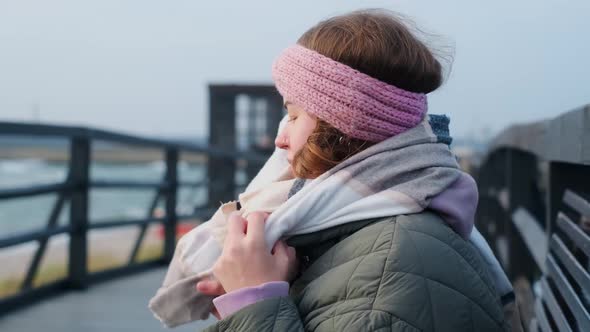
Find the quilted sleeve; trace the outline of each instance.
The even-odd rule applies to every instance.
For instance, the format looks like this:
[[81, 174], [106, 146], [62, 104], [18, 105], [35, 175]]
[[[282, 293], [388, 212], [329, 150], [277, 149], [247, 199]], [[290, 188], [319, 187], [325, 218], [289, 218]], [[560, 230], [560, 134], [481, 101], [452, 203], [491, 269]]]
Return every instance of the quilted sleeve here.
[[297, 332], [304, 331], [303, 325], [298, 311], [296, 306], [289, 297], [277, 297], [255, 303], [244, 308], [229, 316], [204, 330], [206, 332], [229, 331], [227, 332], [248, 331], [258, 331], [262, 332], [269, 331], [278, 331]]

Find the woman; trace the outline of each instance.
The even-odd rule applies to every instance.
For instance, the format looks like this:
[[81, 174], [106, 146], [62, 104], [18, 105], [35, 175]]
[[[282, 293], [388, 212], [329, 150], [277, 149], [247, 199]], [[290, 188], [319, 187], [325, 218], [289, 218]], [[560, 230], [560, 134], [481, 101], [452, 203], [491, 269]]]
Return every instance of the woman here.
[[[449, 149], [448, 121], [446, 117], [426, 115], [426, 95], [442, 84], [442, 66], [423, 43], [416, 39], [398, 17], [384, 11], [360, 11], [326, 20], [313, 27], [281, 55], [273, 67], [273, 80], [285, 100], [290, 119], [274, 142], [290, 164], [296, 180], [289, 190], [288, 200], [272, 214], [251, 213], [244, 219], [240, 213], [231, 214], [222, 253], [213, 267], [214, 279], [198, 282], [197, 290], [216, 297], [214, 312], [221, 320], [206, 331], [497, 331], [511, 329], [501, 305], [514, 301], [511, 288], [488, 248], [472, 225], [478, 195], [473, 180], [458, 169]], [[255, 180], [264, 182], [271, 172], [266, 166]], [[287, 245], [281, 241], [273, 242], [281, 236], [288, 236]]]

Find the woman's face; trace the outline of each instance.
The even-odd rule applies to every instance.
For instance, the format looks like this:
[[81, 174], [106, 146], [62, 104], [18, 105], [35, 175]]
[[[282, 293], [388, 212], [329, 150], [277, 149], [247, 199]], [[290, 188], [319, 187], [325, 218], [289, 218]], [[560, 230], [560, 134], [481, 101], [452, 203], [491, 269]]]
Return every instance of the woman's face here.
[[287, 110], [289, 119], [287, 124], [278, 135], [275, 141], [276, 147], [287, 151], [287, 158], [290, 164], [292, 162], [294, 157], [297, 152], [302, 149], [308, 138], [315, 129], [317, 122], [317, 118], [314, 116], [307, 113], [300, 107], [288, 101], [285, 101], [285, 107]]

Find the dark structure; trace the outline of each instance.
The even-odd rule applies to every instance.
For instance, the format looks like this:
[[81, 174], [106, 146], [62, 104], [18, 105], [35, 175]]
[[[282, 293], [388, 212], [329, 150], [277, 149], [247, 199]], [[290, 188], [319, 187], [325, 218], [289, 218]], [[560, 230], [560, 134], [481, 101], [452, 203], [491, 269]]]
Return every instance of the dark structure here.
[[[210, 134], [209, 139], [209, 145], [223, 150], [251, 151], [269, 155], [274, 148], [274, 138], [277, 133], [278, 124], [283, 116], [283, 99], [272, 85], [209, 85], [210, 106], [209, 121]], [[210, 202], [214, 205], [234, 198], [236, 193], [241, 189], [234, 186], [235, 181], [227, 174], [236, 174], [237, 165], [218, 158], [212, 158], [208, 164], [210, 178], [216, 179], [219, 187], [209, 193]], [[246, 178], [252, 178], [258, 170], [258, 165], [245, 165]], [[243, 181], [239, 181], [238, 186], [246, 185]]]
[[[499, 134], [493, 143], [477, 175], [480, 194], [477, 225], [500, 259], [511, 280], [519, 285], [532, 285], [536, 291], [534, 303], [526, 303], [526, 296], [522, 296], [519, 301], [525, 326], [532, 331], [590, 331], [590, 142], [590, 105], [561, 115], [552, 120], [525, 125], [512, 126]], [[517, 299], [520, 292], [517, 286]]]
[[[84, 289], [94, 283], [164, 265], [170, 261], [174, 253], [178, 222], [184, 220], [209, 218], [221, 201], [235, 199], [235, 194], [260, 168], [272, 150], [273, 142], [264, 146], [264, 137], [275, 137], [278, 124], [282, 116], [282, 100], [271, 86], [231, 86], [211, 85], [210, 90], [211, 105], [210, 116], [211, 129], [210, 146], [204, 146], [153, 139], [88, 128], [0, 122], [0, 135], [43, 138], [59, 138], [69, 142], [68, 173], [66, 180], [55, 183], [19, 188], [0, 188], [0, 200], [25, 199], [42, 195], [55, 194], [58, 198], [48, 216], [45, 228], [8, 236], [0, 236], [0, 250], [35, 241], [39, 244], [18, 293], [0, 300], [0, 315], [68, 289]], [[92, 147], [103, 143], [123, 145], [128, 149], [143, 148], [161, 151], [165, 164], [164, 178], [156, 182], [92, 180], [89, 174], [93, 162]], [[146, 218], [134, 220], [108, 220], [95, 223], [89, 220], [89, 192], [95, 188], [153, 189], [153, 198], [145, 213]], [[135, 242], [126, 266], [93, 273], [88, 272], [88, 231], [95, 229], [123, 227], [132, 225], [140, 226], [140, 233]], [[32, 286], [50, 239], [57, 234], [69, 234], [68, 272], [66, 278], [38, 287]], [[152, 224], [162, 224], [164, 231], [164, 248], [162, 257], [146, 262], [137, 262], [137, 255], [147, 227]], [[204, 181], [195, 182], [179, 181], [178, 168], [183, 153], [203, 155], [207, 163], [208, 175]], [[193, 214], [180, 216], [177, 212], [178, 190], [183, 187], [206, 187], [209, 195], [207, 204], [195, 207]], [[257, 106], [244, 109], [248, 113], [247, 138], [238, 126], [236, 101], [244, 96], [257, 103], [267, 103], [265, 107]], [[58, 216], [69, 202], [69, 225], [58, 225]], [[164, 201], [165, 215], [158, 218], [154, 212], [159, 201]], [[247, 139], [248, 145], [238, 144]], [[243, 174], [240, 180], [236, 174]]]

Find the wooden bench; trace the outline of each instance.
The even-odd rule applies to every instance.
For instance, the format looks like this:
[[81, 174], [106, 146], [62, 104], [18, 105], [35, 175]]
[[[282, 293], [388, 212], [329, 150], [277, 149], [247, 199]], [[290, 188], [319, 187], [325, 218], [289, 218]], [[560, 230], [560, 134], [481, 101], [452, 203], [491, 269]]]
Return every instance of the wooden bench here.
[[530, 331], [590, 331], [590, 238], [587, 227], [590, 223], [590, 203], [578, 194], [566, 189], [563, 200], [569, 212], [559, 211], [557, 217], [557, 229], [553, 233], [549, 242], [549, 251], [546, 257], [543, 276], [539, 282], [541, 291], [535, 302], [535, 311], [536, 317], [530, 325]]

